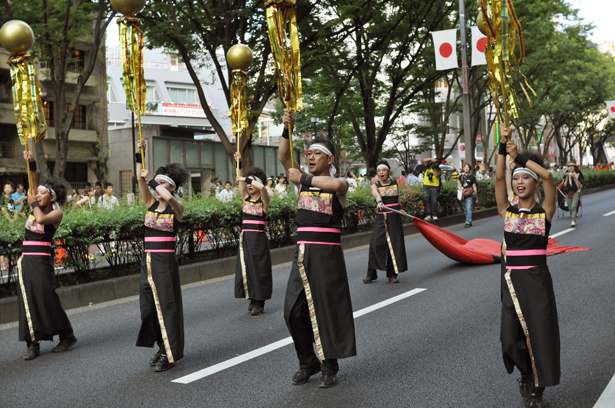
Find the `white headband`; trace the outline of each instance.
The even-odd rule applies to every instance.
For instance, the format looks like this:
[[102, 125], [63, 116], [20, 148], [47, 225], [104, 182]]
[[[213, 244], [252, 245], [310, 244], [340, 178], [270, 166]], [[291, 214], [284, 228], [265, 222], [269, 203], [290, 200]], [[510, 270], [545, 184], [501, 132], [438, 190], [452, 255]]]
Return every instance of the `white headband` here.
[[252, 175], [247, 178], [249, 178], [255, 181], [259, 182], [259, 183], [264, 185], [263, 181], [258, 177], [253, 175]]
[[47, 187], [43, 185], [39, 185], [38, 188], [39, 189], [43, 189], [49, 192], [52, 196], [57, 198], [57, 196], [55, 192], [51, 187]]
[[[309, 146], [309, 150], [317, 150], [321, 151], [329, 156], [333, 156], [332, 152], [325, 146], [319, 143], [315, 143]], [[330, 170], [330, 176], [334, 177], [337, 171], [334, 165], [332, 164], [331, 163]]]
[[176, 186], [175, 182], [169, 177], [165, 175], [161, 174], [157, 175], [156, 175], [154, 179], [157, 180], [163, 180], [170, 184], [171, 185]]
[[539, 178], [537, 174], [535, 172], [528, 168], [524, 167], [518, 167], [520, 168], [516, 168], [513, 172], [513, 176], [517, 174], [527, 174], [531, 176], [536, 180], [540, 179]]
[[390, 171], [390, 167], [385, 164], [382, 164], [378, 165], [376, 170], [378, 171], [378, 170], [382, 168], [386, 169]]

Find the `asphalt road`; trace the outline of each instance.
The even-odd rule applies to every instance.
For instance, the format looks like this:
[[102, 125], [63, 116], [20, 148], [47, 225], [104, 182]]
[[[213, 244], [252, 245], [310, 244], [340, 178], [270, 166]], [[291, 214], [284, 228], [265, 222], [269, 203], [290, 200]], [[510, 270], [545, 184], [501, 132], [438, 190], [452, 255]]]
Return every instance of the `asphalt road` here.
[[[293, 386], [289, 380], [298, 367], [292, 344], [281, 347], [185, 385], [173, 381], [289, 337], [283, 318], [283, 298], [290, 265], [274, 268], [274, 294], [263, 316], [253, 317], [247, 313], [247, 300], [233, 298], [233, 280], [229, 277], [187, 286], [183, 290], [186, 332], [185, 358], [167, 372], [155, 374], [147, 362], [155, 350], [134, 347], [140, 323], [138, 300], [133, 298], [69, 312], [79, 342], [68, 353], [52, 354], [49, 341], [42, 344], [42, 355], [29, 363], [22, 360], [26, 344], [19, 342], [15, 325], [0, 327], [0, 407], [372, 407], [522, 407], [516, 380], [519, 374], [507, 375], [502, 361], [499, 337], [500, 301], [500, 265], [470, 266], [456, 263], [435, 250], [420, 234], [405, 239], [411, 270], [400, 275], [401, 284], [390, 284], [382, 277], [370, 286], [360, 282], [366, 271], [368, 252], [366, 247], [345, 251], [354, 311], [358, 311], [418, 288], [426, 289], [356, 318], [358, 356], [340, 361], [339, 385], [330, 389], [318, 389], [318, 375], [304, 386]], [[593, 407], [615, 373], [615, 261], [613, 244], [615, 215], [602, 216], [615, 210], [615, 189], [583, 198], [582, 216], [576, 229], [559, 237], [561, 245], [590, 247], [594, 250], [554, 256], [548, 259], [557, 297], [562, 344], [562, 378], [560, 386], [547, 389], [544, 399], [547, 407]], [[451, 231], [467, 239], [479, 238], [502, 239], [502, 221], [496, 217], [475, 222], [473, 228], [451, 227]], [[570, 218], [554, 218], [551, 235], [568, 229]]]

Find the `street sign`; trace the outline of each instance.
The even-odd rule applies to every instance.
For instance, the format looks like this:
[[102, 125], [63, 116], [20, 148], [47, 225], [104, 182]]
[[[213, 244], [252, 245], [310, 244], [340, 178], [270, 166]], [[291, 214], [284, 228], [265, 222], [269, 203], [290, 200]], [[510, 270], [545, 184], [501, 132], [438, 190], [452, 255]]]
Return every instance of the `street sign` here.
[[465, 149], [466, 151], [465, 143], [459, 143], [459, 154], [460, 160], [465, 160], [466, 154]]

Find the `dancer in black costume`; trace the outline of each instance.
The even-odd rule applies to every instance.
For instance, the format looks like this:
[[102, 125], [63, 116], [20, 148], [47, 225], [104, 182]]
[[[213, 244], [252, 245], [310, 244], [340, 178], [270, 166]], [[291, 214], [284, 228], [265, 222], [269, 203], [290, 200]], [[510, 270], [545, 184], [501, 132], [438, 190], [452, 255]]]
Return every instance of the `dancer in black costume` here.
[[[184, 213], [184, 204], [176, 198], [175, 193], [188, 177], [188, 173], [176, 162], [157, 169], [155, 176], [151, 178], [147, 170], [142, 169], [141, 154], [136, 153], [137, 171], [140, 175], [138, 182], [140, 192], [148, 209], [145, 218], [145, 253], [141, 262], [140, 305], [142, 322], [136, 345], [140, 347], [153, 347], [155, 342], [160, 348], [150, 361], [150, 365], [155, 367], [156, 372], [166, 371], [184, 356], [184, 333], [183, 310], [178, 263], [175, 251], [175, 239]], [[145, 141], [139, 141], [139, 148], [145, 150]], [[155, 191], [155, 197], [150, 191], [150, 187]]]
[[[552, 279], [546, 263], [546, 252], [552, 217], [556, 210], [556, 194], [551, 175], [543, 166], [541, 157], [531, 153], [518, 154], [516, 145], [510, 141], [510, 129], [502, 128], [496, 175], [496, 198], [499, 212], [504, 220], [504, 240], [502, 246], [502, 265], [501, 294], [502, 302], [501, 339], [504, 362], [509, 374], [517, 367], [521, 373], [520, 392], [526, 407], [542, 407], [542, 396], [545, 387], [558, 385], [560, 380], [560, 343], [558, 318]], [[506, 166], [506, 154], [510, 155], [516, 164], [512, 174], [512, 190], [518, 197], [518, 205], [509, 205], [505, 178]], [[543, 185], [545, 198], [541, 206], [537, 195], [540, 177], [544, 180]]]
[[390, 164], [385, 160], [380, 160], [377, 164], [377, 175], [379, 180], [370, 186], [371, 192], [377, 202], [378, 210], [370, 243], [368, 269], [367, 276], [363, 279], [363, 283], [371, 283], [377, 279], [377, 270], [386, 270], [386, 275], [390, 283], [399, 283], [398, 274], [404, 272], [408, 269], [402, 221], [401, 215], [395, 213], [389, 209], [398, 210], [405, 214], [399, 203], [399, 189], [396, 181], [390, 178]]
[[[235, 297], [251, 299], [248, 308], [253, 316], [262, 315], [264, 311], [265, 300], [270, 299], [272, 294], [272, 269], [269, 242], [265, 229], [265, 221], [270, 199], [265, 183], [266, 173], [261, 168], [255, 167], [250, 168], [245, 178], [240, 166], [237, 179], [240, 195], [243, 199], [243, 219], [238, 252], [235, 279]], [[238, 162], [241, 158], [240, 153], [235, 153], [235, 158]]]
[[[330, 140], [324, 137], [315, 137], [309, 147], [308, 162], [309, 175], [300, 170], [297, 162], [292, 169], [291, 162], [288, 130], [286, 127], [280, 140], [279, 159], [288, 173], [291, 181], [299, 188], [298, 209], [296, 224], [298, 228], [298, 242], [285, 296], [284, 316], [293, 340], [299, 361], [299, 369], [292, 378], [292, 383], [296, 385], [307, 383], [311, 376], [322, 370], [320, 388], [327, 388], [337, 385], [338, 359], [356, 355], [355, 334], [351, 300], [343, 251], [340, 245], [340, 235], [348, 185], [346, 179], [332, 177], [335, 169], [333, 165], [335, 149]], [[290, 127], [294, 122], [294, 112], [285, 109], [283, 123]], [[313, 352], [315, 343], [317, 355]]]
[[[18, 262], [18, 286], [17, 290], [19, 313], [19, 341], [27, 341], [27, 353], [22, 357], [26, 360], [32, 360], [40, 354], [40, 340], [52, 341], [54, 335], [59, 335], [60, 342], [51, 352], [64, 352], [77, 342], [70, 322], [62, 306], [61, 300], [55, 291], [55, 273], [53, 265], [53, 252], [52, 247], [53, 237], [63, 218], [63, 213], [60, 207], [66, 201], [66, 180], [59, 178], [48, 180], [36, 188], [36, 196], [28, 195], [27, 203], [31, 206], [32, 212], [26, 223], [21, 257]], [[38, 186], [38, 177], [36, 171], [36, 165], [30, 152], [24, 152], [24, 158], [30, 162], [32, 184]]]

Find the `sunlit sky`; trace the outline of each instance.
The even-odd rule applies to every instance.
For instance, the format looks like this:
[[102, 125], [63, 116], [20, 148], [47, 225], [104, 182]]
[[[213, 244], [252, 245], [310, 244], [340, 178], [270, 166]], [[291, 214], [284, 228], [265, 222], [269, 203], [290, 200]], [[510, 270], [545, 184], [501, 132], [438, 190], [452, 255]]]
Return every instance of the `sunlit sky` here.
[[[615, 26], [614, 22], [615, 16], [615, 1], [611, 0], [568, 0], [573, 7], [579, 10], [580, 17], [584, 18], [584, 22], [593, 22], [596, 27], [593, 32], [590, 38], [601, 39], [610, 42], [615, 42]], [[119, 35], [116, 22], [112, 22], [108, 28], [107, 37], [107, 46], [111, 46], [119, 44]]]
[[590, 37], [597, 40], [600, 39], [610, 42], [615, 42], [615, 25], [613, 21], [615, 17], [615, 1], [611, 0], [569, 0], [573, 8], [579, 9], [579, 15], [584, 19], [583, 23], [593, 22], [596, 27]]

